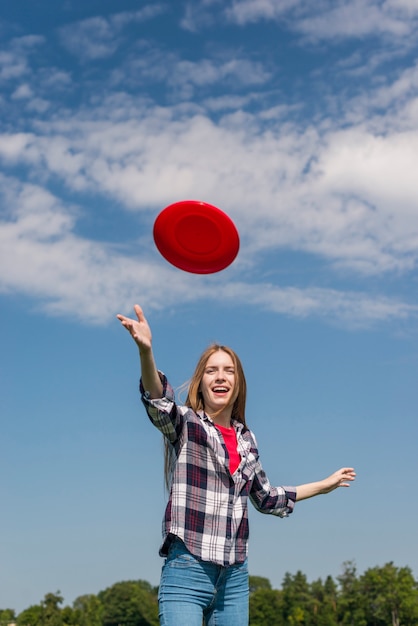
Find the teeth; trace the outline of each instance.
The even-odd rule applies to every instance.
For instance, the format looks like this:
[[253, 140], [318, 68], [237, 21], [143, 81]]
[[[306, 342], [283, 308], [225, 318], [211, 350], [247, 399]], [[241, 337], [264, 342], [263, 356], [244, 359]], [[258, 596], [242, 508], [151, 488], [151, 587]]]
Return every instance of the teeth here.
[[228, 391], [227, 388], [221, 387], [217, 387], [212, 390], [215, 392], [226, 392]]

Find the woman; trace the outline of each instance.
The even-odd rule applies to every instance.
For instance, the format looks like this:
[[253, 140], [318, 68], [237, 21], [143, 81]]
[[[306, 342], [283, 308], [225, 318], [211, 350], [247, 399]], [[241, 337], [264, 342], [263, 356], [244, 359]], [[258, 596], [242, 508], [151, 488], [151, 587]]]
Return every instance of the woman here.
[[134, 305], [137, 320], [117, 315], [138, 346], [142, 373], [140, 387], [144, 404], [151, 421], [164, 434], [166, 445], [166, 477], [169, 493], [163, 527], [163, 543], [159, 554], [165, 558], [159, 591], [160, 623], [164, 626], [202, 626], [202, 621], [208, 626], [245, 626], [248, 622], [248, 578], [247, 555], [248, 529], [248, 497], [260, 512], [286, 517], [292, 512], [295, 502], [332, 491], [339, 487], [348, 487], [355, 477], [353, 468], [342, 468], [324, 480], [294, 487], [272, 487], [260, 464], [256, 440], [245, 421], [246, 381], [239, 358], [229, 347], [212, 345], [202, 354], [190, 383], [185, 406], [175, 404], [173, 391], [164, 375], [157, 370], [152, 350], [152, 333], [140, 306]]

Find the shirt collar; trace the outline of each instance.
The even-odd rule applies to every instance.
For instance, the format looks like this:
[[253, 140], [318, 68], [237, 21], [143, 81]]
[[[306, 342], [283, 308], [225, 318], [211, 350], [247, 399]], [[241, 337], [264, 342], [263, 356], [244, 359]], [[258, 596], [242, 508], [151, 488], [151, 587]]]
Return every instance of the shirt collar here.
[[[215, 425], [215, 424], [211, 417], [207, 415], [204, 411], [205, 410], [198, 410], [197, 414], [201, 420], [210, 422], [211, 424]], [[231, 422], [235, 429], [238, 433], [241, 433], [244, 427], [242, 423], [235, 419], [232, 419]]]

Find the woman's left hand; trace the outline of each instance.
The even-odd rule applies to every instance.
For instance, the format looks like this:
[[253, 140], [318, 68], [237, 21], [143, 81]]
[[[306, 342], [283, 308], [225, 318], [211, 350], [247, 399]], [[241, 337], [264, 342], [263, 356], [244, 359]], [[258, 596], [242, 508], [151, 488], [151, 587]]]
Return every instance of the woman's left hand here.
[[344, 467], [331, 474], [329, 477], [319, 481], [301, 485], [296, 488], [296, 500], [299, 501], [323, 494], [327, 494], [340, 487], [349, 487], [351, 482], [355, 480], [356, 474], [353, 468], [349, 467]]
[[321, 493], [325, 494], [330, 492], [339, 487], [348, 487], [351, 485], [349, 483], [355, 480], [356, 474], [353, 468], [345, 467], [338, 470], [331, 475], [327, 478], [322, 481], [323, 485]]

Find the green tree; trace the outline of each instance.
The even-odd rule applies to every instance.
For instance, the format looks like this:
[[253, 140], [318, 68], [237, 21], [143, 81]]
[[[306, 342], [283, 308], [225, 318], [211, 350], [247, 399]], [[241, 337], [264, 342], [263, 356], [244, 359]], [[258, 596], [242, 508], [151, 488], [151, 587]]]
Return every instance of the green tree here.
[[8, 624], [13, 623], [15, 622], [16, 618], [15, 611], [11, 609], [0, 609], [0, 626], [8, 626]]
[[340, 589], [337, 605], [338, 623], [344, 626], [368, 626], [365, 616], [365, 612], [363, 606], [363, 600], [360, 594], [359, 587], [359, 581], [357, 577], [356, 567], [353, 561], [348, 561], [343, 564], [343, 572], [338, 578]]
[[47, 593], [44, 598], [41, 604], [42, 608], [42, 626], [63, 626], [63, 619], [62, 612], [59, 605], [61, 605], [63, 601], [63, 598], [58, 590], [55, 594], [51, 593]]
[[367, 622], [376, 626], [415, 626], [418, 622], [418, 588], [411, 571], [408, 567], [397, 568], [391, 561], [382, 567], [369, 568], [360, 579], [359, 591], [364, 599]]
[[41, 605], [32, 605], [23, 611], [18, 615], [16, 620], [17, 626], [42, 626], [42, 615], [43, 609]]
[[104, 610], [103, 605], [99, 598], [93, 594], [88, 594], [76, 598], [73, 604], [73, 610], [76, 616], [76, 622], [78, 626], [102, 626], [103, 620], [103, 614]]
[[269, 579], [264, 577], [258, 576], [249, 576], [249, 588], [250, 594], [258, 590], [259, 589], [266, 589], [270, 590], [272, 587]]
[[113, 586], [99, 593], [98, 596], [103, 606], [103, 626], [158, 626], [158, 604], [156, 590], [148, 583], [144, 581], [126, 581], [114, 584]]
[[313, 623], [312, 619], [313, 611], [313, 600], [306, 577], [300, 570], [293, 576], [286, 572], [282, 586], [283, 614], [286, 624], [292, 625], [295, 624], [302, 624], [307, 626]]
[[249, 620], [250, 626], [285, 626], [286, 623], [283, 619], [282, 592], [261, 586], [251, 593], [249, 604]]
[[73, 608], [69, 606], [66, 606], [61, 609], [62, 621], [63, 626], [80, 626], [79, 616]]
[[331, 576], [328, 576], [324, 584], [321, 579], [319, 579], [311, 583], [310, 587], [312, 598], [312, 610], [311, 623], [316, 626], [337, 626], [337, 587]]

